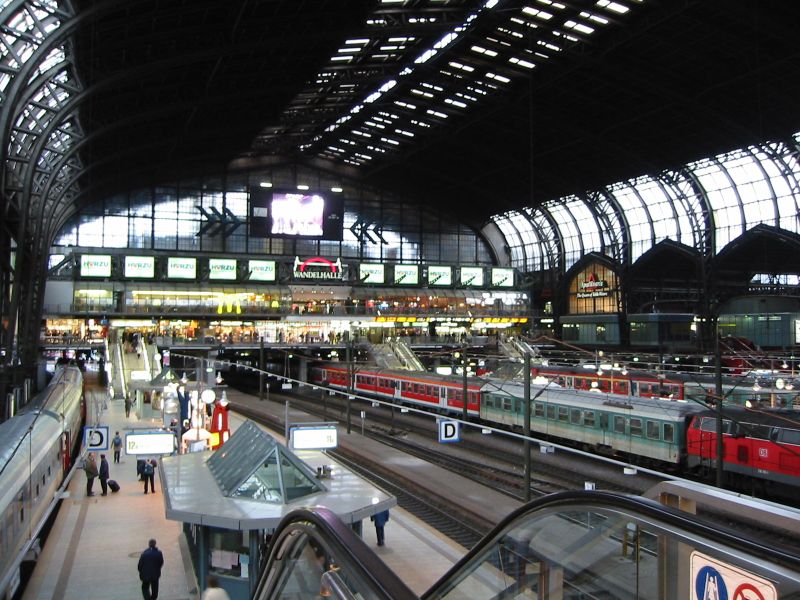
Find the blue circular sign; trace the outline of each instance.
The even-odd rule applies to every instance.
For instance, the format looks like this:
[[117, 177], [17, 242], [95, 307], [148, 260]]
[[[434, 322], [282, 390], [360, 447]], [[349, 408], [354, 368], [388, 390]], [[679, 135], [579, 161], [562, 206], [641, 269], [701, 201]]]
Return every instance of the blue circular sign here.
[[728, 600], [728, 592], [722, 575], [714, 568], [710, 566], [705, 566], [700, 569], [695, 580], [696, 599], [700, 600]]

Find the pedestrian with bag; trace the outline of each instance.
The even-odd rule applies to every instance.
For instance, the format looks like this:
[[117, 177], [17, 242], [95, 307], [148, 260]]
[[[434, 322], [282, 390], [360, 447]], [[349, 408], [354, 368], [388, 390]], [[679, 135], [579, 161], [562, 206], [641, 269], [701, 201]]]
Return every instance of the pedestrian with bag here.
[[164, 561], [162, 552], [157, 547], [156, 539], [150, 539], [148, 543], [148, 548], [141, 553], [138, 563], [138, 570], [141, 583], [142, 593], [144, 600], [157, 600], [159, 588], [159, 581]]
[[102, 491], [101, 496], [107, 496], [108, 488], [108, 481], [110, 477], [109, 465], [106, 459], [105, 454], [101, 454], [101, 460], [99, 470], [99, 477]]

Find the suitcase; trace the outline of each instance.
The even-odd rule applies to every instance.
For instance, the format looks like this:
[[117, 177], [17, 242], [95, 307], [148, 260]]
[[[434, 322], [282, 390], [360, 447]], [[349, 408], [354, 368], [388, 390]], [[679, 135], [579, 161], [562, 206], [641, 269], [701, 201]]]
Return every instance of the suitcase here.
[[114, 480], [108, 479], [107, 483], [112, 492], [115, 493], [119, 491], [120, 487], [118, 483]]

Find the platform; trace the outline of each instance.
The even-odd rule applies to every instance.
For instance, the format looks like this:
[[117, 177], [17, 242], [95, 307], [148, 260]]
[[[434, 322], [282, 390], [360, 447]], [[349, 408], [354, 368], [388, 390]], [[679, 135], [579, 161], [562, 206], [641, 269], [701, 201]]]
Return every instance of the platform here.
[[[166, 560], [160, 583], [159, 600], [194, 600], [200, 597], [181, 524], [166, 519], [161, 483], [156, 474], [156, 493], [144, 495], [142, 483], [137, 480], [135, 457], [122, 455], [120, 464], [113, 464], [113, 451], [106, 452], [112, 477], [121, 484], [121, 492], [101, 497], [99, 479], [94, 482], [95, 497], [87, 497], [85, 493], [86, 480], [82, 471], [77, 472], [68, 486], [69, 497], [63, 501], [47, 542], [23, 596], [23, 600], [87, 600], [112, 597], [122, 600], [137, 600], [142, 597], [137, 568], [138, 557], [147, 546], [148, 539], [154, 536]], [[364, 538], [386, 564], [404, 578], [409, 587], [419, 594], [423, 593], [466, 553], [466, 549], [443, 536], [402, 509], [394, 508], [385, 529], [386, 545], [378, 548], [374, 529], [368, 521], [364, 523]], [[123, 400], [112, 400], [102, 413], [101, 424], [108, 425], [111, 433], [155, 428], [161, 424], [160, 418], [125, 417]], [[231, 419], [233, 429], [243, 420], [234, 414]], [[270, 431], [276, 438], [283, 442], [282, 434]], [[270, 408], [282, 409], [282, 405], [270, 403]], [[257, 398], [247, 397], [248, 401], [258, 402]]]

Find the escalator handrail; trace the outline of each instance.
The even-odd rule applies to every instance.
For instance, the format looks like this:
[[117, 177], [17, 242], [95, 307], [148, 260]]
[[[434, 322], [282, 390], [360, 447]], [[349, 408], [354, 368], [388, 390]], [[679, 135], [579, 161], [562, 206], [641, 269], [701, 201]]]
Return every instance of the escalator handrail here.
[[551, 494], [532, 501], [518, 508], [507, 516], [424, 593], [420, 596], [421, 600], [429, 598], [456, 576], [475, 557], [480, 555], [495, 544], [498, 537], [514, 523], [537, 511], [548, 509], [565, 510], [575, 506], [624, 510], [641, 518], [651, 519], [688, 534], [715, 540], [717, 544], [724, 545], [744, 553], [753, 555], [800, 572], [800, 556], [781, 549], [777, 549], [743, 537], [732, 530], [704, 522], [696, 516], [666, 506], [646, 498], [603, 491], [569, 491]]
[[397, 574], [389, 568], [351, 528], [343, 523], [335, 513], [328, 509], [320, 506], [293, 510], [284, 517], [275, 530], [269, 559], [264, 572], [260, 575], [258, 589], [264, 585], [276, 551], [281, 548], [285, 537], [300, 525], [309, 525], [319, 532], [319, 536], [335, 554], [339, 563], [343, 566], [349, 563], [361, 571], [360, 577], [369, 582], [376, 597], [388, 600], [420, 600], [417, 596]]

